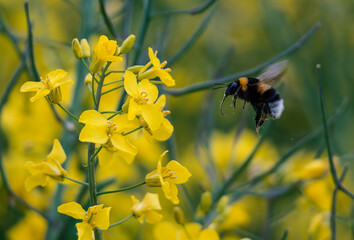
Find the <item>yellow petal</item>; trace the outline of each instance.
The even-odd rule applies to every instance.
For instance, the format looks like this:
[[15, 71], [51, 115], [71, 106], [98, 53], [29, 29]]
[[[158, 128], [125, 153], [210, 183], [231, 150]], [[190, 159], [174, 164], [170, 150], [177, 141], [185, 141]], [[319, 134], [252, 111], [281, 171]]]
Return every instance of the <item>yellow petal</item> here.
[[135, 156], [135, 154], [133, 154], [129, 153], [119, 150], [115, 152], [114, 153], [114, 158], [120, 160], [124, 160], [127, 164], [131, 164], [134, 160]]
[[130, 153], [130, 154], [135, 156], [137, 153], [137, 148], [132, 144], [129, 141], [126, 136], [124, 136], [120, 134], [116, 133], [111, 136], [111, 141], [114, 147], [124, 152]]
[[25, 183], [26, 192], [27, 191], [29, 191], [38, 186], [46, 186], [48, 181], [48, 179], [49, 177], [43, 174], [38, 174], [36, 175], [30, 176], [26, 178]]
[[56, 83], [61, 79], [65, 77], [67, 74], [67, 72], [61, 69], [56, 69], [56, 70], [49, 72], [48, 75], [51, 79], [51, 83], [54, 85]]
[[138, 85], [138, 89], [139, 93], [145, 92], [146, 93], [147, 93], [149, 99], [147, 103], [150, 104], [156, 103], [155, 102], [158, 96], [158, 91], [157, 87], [153, 84], [148, 81], [150, 80], [144, 79]]
[[157, 210], [161, 210], [160, 202], [159, 201], [158, 194], [151, 193], [147, 192], [142, 202], [149, 206], [150, 206], [151, 209]]
[[87, 110], [82, 113], [79, 119], [79, 122], [91, 124], [90, 125], [102, 126], [101, 125], [107, 126], [107, 119], [102, 114], [97, 111], [93, 110]]
[[215, 230], [211, 229], [205, 229], [203, 230], [202, 230], [197, 239], [198, 240], [218, 240], [220, 239], [219, 236]]
[[182, 232], [185, 237], [185, 239], [191, 238], [192, 239], [197, 239], [201, 231], [201, 225], [197, 223], [188, 223], [185, 225], [185, 229], [188, 233], [188, 236], [185, 235], [185, 231]]
[[82, 223], [78, 223], [75, 225], [77, 229], [78, 233], [78, 240], [92, 240], [94, 239], [93, 234], [93, 230], [91, 225], [85, 222], [80, 222]]
[[64, 150], [63, 150], [62, 146], [57, 138], [56, 140], [55, 138], [53, 145], [53, 147], [51, 151], [47, 157], [48, 158], [57, 160], [59, 163], [63, 163], [66, 159], [66, 155]]
[[160, 61], [155, 55], [152, 48], [149, 47], [148, 52], [149, 57], [151, 62], [152, 62], [153, 66], [157, 68], [160, 68]]
[[166, 104], [166, 97], [165, 95], [161, 95], [157, 100], [155, 103], [156, 106], [162, 111], [164, 108]]
[[84, 219], [86, 212], [82, 207], [81, 205], [75, 202], [68, 202], [70, 203], [65, 203], [59, 206], [58, 206], [57, 210], [58, 212], [72, 217], [76, 219]]
[[68, 81], [59, 82], [54, 84], [53, 87], [54, 88], [60, 87], [60, 86], [69, 84], [73, 84], [74, 83], [73, 80], [66, 80]]
[[129, 120], [133, 120], [139, 112], [140, 110], [140, 105], [139, 105], [135, 102], [133, 98], [130, 98], [128, 113], [128, 118]]
[[104, 59], [108, 62], [114, 62], [123, 61], [123, 58], [122, 57], [114, 56], [108, 56]]
[[31, 97], [30, 100], [32, 102], [33, 102], [49, 94], [50, 92], [50, 90], [49, 89], [41, 88], [43, 89], [39, 89], [35, 95], [36, 96]]
[[178, 190], [176, 186], [173, 182], [167, 181], [165, 181], [162, 185], [162, 189], [164, 193], [166, 198], [170, 200], [171, 202], [175, 204], [179, 204], [179, 200], [177, 196], [178, 194]]
[[157, 75], [163, 83], [164, 83], [169, 87], [173, 86], [175, 85], [175, 81], [168, 72], [167, 72], [163, 70], [158, 70]]
[[157, 107], [151, 104], [143, 104], [145, 105], [141, 105], [141, 113], [144, 119], [152, 131], [154, 131], [158, 129], [161, 125], [163, 117], [162, 113], [161, 113]]
[[94, 217], [95, 225], [102, 230], [107, 230], [110, 224], [109, 216], [111, 208], [112, 207], [106, 207], [99, 211], [98, 212], [96, 216]]
[[100, 166], [109, 164], [112, 159], [113, 159], [114, 154], [115, 153], [110, 151], [105, 148], [103, 148], [99, 153], [99, 162]]
[[188, 170], [188, 169], [181, 165], [181, 164], [174, 160], [172, 160], [167, 164], [166, 168], [170, 169], [175, 173], [176, 177], [176, 178], [169, 180], [177, 184], [181, 184], [187, 182], [191, 174]]
[[106, 126], [101, 126], [89, 125], [87, 124], [81, 131], [79, 136], [79, 140], [83, 142], [90, 142], [100, 144], [105, 144], [108, 140], [109, 139], [106, 131]]
[[111, 119], [111, 121], [115, 122], [117, 125], [117, 130], [116, 128], [115, 132], [121, 133], [129, 131], [139, 127], [139, 120], [135, 118], [133, 120], [129, 120], [128, 118], [128, 114], [121, 114], [123, 115], [118, 115]]
[[27, 81], [29, 82], [26, 82], [21, 86], [20, 91], [23, 92], [27, 92], [36, 91], [41, 88], [44, 88], [44, 84], [41, 82]]
[[159, 215], [158, 213], [151, 210], [146, 212], [145, 211], [145, 216], [146, 222], [150, 224], [154, 224], [160, 222], [163, 217], [160, 213]]
[[137, 80], [135, 74], [129, 71], [125, 71], [124, 78], [124, 86], [125, 90], [130, 96], [135, 97], [139, 95], [138, 90]]
[[174, 128], [172, 124], [165, 118], [163, 118], [160, 128], [154, 131], [152, 131], [153, 136], [156, 140], [161, 141], [165, 141], [170, 138], [174, 130]]
[[158, 240], [163, 240], [170, 239], [177, 240], [177, 229], [176, 225], [170, 222], [164, 221], [165, 222], [161, 222], [156, 225], [153, 230], [155, 238]]

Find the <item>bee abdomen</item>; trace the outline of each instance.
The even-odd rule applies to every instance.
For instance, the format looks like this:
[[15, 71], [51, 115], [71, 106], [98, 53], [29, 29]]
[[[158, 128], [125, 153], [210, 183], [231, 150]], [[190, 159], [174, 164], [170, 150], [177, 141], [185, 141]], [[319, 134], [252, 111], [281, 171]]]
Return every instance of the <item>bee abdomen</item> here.
[[270, 116], [274, 119], [276, 119], [280, 117], [284, 109], [284, 104], [282, 99], [277, 91], [273, 88], [271, 88], [263, 93], [262, 96], [263, 101], [268, 105], [269, 111]]

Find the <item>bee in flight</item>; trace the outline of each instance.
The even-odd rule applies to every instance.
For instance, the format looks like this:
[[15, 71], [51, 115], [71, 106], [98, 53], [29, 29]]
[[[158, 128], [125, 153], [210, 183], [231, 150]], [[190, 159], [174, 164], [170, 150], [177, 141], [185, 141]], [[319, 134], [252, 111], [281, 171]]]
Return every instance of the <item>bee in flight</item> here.
[[234, 81], [227, 84], [218, 84], [223, 85], [215, 88], [227, 87], [220, 105], [220, 111], [223, 116], [222, 106], [225, 100], [230, 95], [234, 96], [232, 102], [234, 110], [236, 109], [236, 100], [239, 98], [244, 100], [243, 109], [245, 105], [248, 101], [252, 106], [256, 113], [255, 120], [257, 134], [269, 115], [272, 119], [278, 119], [281, 115], [284, 109], [283, 99], [281, 98], [279, 94], [270, 84], [280, 79], [284, 75], [286, 70], [287, 60], [282, 61], [271, 65], [256, 78], [246, 77], [242, 77]]

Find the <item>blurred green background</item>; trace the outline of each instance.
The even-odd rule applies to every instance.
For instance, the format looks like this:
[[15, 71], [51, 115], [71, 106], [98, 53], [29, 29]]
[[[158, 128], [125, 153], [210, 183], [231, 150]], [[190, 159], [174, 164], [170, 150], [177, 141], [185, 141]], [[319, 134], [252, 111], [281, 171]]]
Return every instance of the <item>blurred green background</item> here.
[[[321, 26], [306, 44], [289, 57], [289, 68], [281, 85], [277, 88], [284, 100], [285, 110], [282, 116], [272, 124], [270, 134], [267, 138], [281, 155], [306, 134], [321, 125], [321, 117], [318, 88], [315, 71], [315, 64], [321, 64], [328, 115], [332, 115], [344, 101], [347, 103], [345, 111], [331, 128], [335, 154], [339, 157], [341, 162], [348, 165], [350, 170], [347, 179], [349, 189], [354, 191], [353, 183], [354, 131], [353, 127], [354, 111], [353, 93], [354, 89], [354, 2], [347, 0], [250, 0], [246, 1], [226, 0], [217, 0], [215, 4], [204, 12], [196, 15], [186, 14], [169, 14], [151, 18], [138, 63], [144, 64], [148, 59], [147, 50], [149, 46], [158, 51], [159, 58], [169, 60], [178, 51], [200, 26], [203, 21], [210, 16], [210, 21], [195, 43], [176, 61], [171, 64], [172, 74], [176, 81], [175, 89], [245, 70], [264, 62], [281, 52], [294, 43], [316, 23], [320, 22]], [[34, 35], [36, 60], [40, 73], [44, 74], [52, 69], [61, 68], [73, 73], [74, 81], [82, 81], [84, 76], [80, 71], [79, 63], [71, 56], [71, 40], [76, 37], [85, 37], [92, 41], [102, 34], [109, 35], [99, 11], [98, 1], [86, 0], [29, 0]], [[177, 148], [176, 157], [182, 156], [198, 139], [208, 137], [213, 130], [217, 129], [227, 134], [233, 133], [238, 126], [245, 126], [255, 133], [254, 112], [249, 104], [243, 110], [241, 100], [236, 111], [232, 113], [231, 98], [224, 105], [225, 118], [219, 114], [219, 104], [223, 95], [223, 89], [212, 91], [211, 89], [176, 97], [168, 97], [171, 119], [175, 128], [174, 136]], [[123, 39], [130, 34], [139, 35], [144, 1], [132, 1], [106, 0], [106, 9], [119, 36]], [[26, 21], [22, 0], [0, 0], [0, 14], [24, 49], [26, 36]], [[0, 94], [2, 94], [20, 60], [2, 24], [0, 38]], [[153, 6], [154, 12], [191, 9], [203, 4], [207, 0], [155, 0]], [[304, 149], [315, 152], [325, 143], [317, 141]], [[133, 54], [126, 60], [131, 64]]]

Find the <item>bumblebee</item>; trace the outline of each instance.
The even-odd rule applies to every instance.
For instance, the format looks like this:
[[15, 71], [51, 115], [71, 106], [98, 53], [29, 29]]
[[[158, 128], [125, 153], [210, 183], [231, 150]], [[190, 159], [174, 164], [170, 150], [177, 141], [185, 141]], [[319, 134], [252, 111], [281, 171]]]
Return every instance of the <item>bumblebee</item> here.
[[226, 87], [225, 93], [220, 105], [220, 112], [223, 116], [222, 106], [226, 98], [231, 95], [233, 96], [232, 102], [234, 110], [236, 109], [236, 100], [239, 98], [244, 100], [243, 109], [245, 105], [248, 101], [252, 106], [256, 113], [255, 120], [257, 134], [269, 116], [273, 119], [278, 119], [281, 115], [284, 109], [284, 105], [283, 100], [279, 94], [270, 84], [280, 79], [284, 75], [286, 70], [287, 60], [283, 60], [270, 66], [256, 78], [248, 77], [242, 77], [235, 81], [225, 84], [220, 87]]

